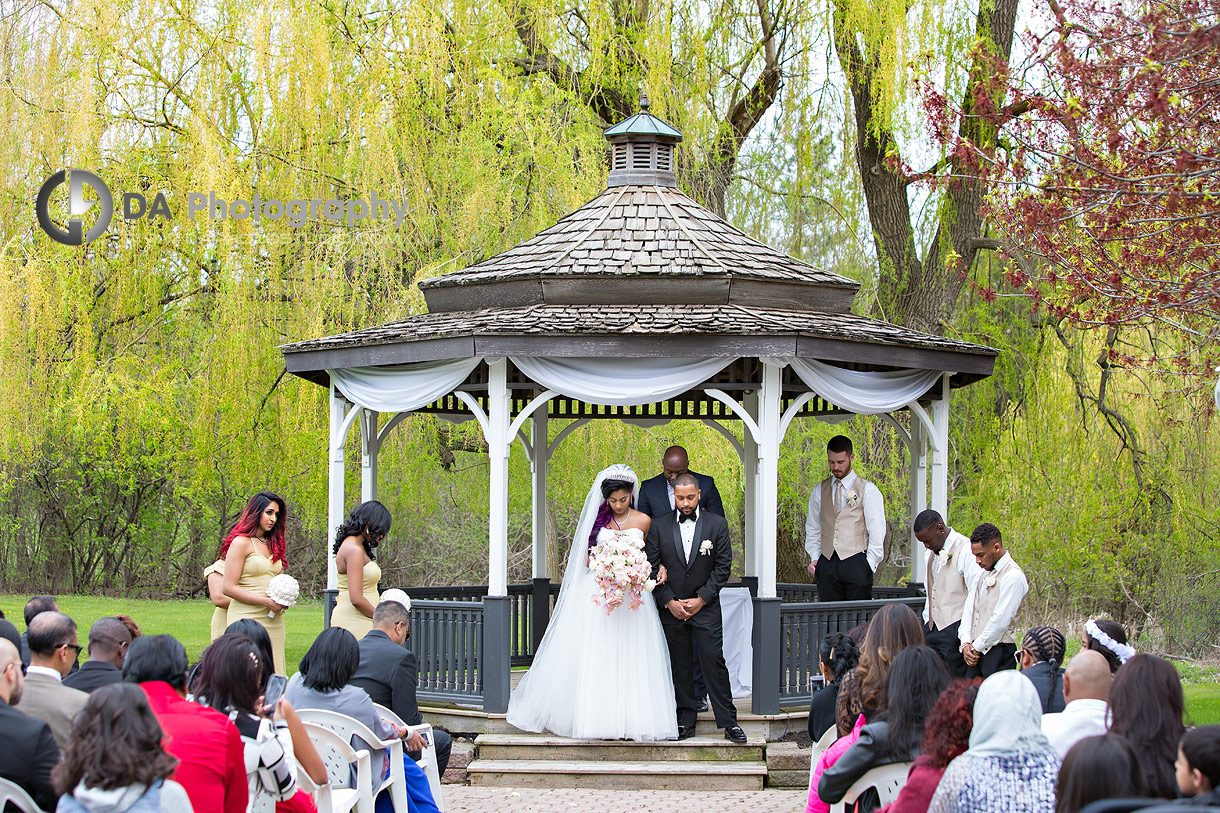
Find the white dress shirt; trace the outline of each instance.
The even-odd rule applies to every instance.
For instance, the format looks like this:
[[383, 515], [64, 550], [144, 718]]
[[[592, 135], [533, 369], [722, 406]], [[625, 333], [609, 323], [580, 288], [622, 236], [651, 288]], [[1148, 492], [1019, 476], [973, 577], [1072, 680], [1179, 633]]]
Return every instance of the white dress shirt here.
[[48, 677], [52, 677], [57, 683], [62, 683], [62, 674], [57, 670], [46, 667], [31, 665], [26, 668], [26, 675], [35, 674], [40, 674]]
[[[981, 654], [985, 654], [1003, 638], [1028, 590], [1028, 582], [1022, 570], [1014, 561], [1009, 553], [1005, 552], [995, 565], [992, 571], [983, 571], [968, 591], [958, 638], [962, 644], [969, 643]], [[996, 582], [994, 588], [1000, 592], [991, 618], [984, 622], [982, 630], [972, 630], [975, 595], [994, 575]]]
[[[875, 572], [884, 555], [884, 541], [886, 530], [884, 502], [883, 496], [875, 484], [869, 481], [863, 495], [863, 508], [869, 540], [866, 555], [870, 570]], [[815, 485], [809, 498], [807, 518], [805, 530], [806, 535], [805, 548], [812, 562], [816, 562], [821, 554], [821, 489], [820, 485]], [[844, 495], [854, 487], [857, 476], [853, 469], [841, 481], [840, 495]]]
[[681, 515], [679, 512], [679, 527], [686, 561], [690, 562], [690, 556], [693, 545], [695, 529], [698, 521], [699, 513], [697, 506], [693, 514], [696, 520], [684, 522], [680, 520]]
[[666, 483], [669, 506], [671, 510], [676, 510], [676, 503], [673, 482], [667, 479]]
[[[950, 528], [941, 553], [932, 557], [931, 565], [932, 575], [934, 579], [940, 574], [947, 558], [949, 566], [957, 570], [964, 580], [968, 594], [978, 577], [984, 572], [973, 557], [969, 538]], [[923, 622], [930, 623], [930, 601], [931, 585], [924, 585], [928, 592], [923, 613]]]
[[1061, 758], [1079, 741], [1087, 737], [1105, 734], [1107, 730], [1107, 702], [1102, 700], [1087, 698], [1068, 702], [1063, 712], [1044, 714], [1042, 718], [1042, 731]]

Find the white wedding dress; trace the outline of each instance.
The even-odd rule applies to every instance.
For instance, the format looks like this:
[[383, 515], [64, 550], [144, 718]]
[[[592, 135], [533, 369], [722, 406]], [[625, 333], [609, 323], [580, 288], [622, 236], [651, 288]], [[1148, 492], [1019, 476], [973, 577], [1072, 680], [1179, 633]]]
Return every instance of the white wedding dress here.
[[[677, 735], [675, 700], [668, 650], [654, 598], [645, 592], [641, 606], [632, 611], [628, 600], [608, 614], [603, 606], [593, 601], [601, 595], [581, 550], [570, 557], [561, 596], [530, 670], [511, 695], [506, 721], [518, 729], [535, 732], [546, 730], [567, 737], [582, 739], [629, 739], [643, 741], [674, 739]], [[597, 537], [599, 543], [613, 534], [634, 534], [642, 540], [643, 533], [636, 528], [620, 531], [602, 528]], [[588, 532], [580, 534], [572, 544], [585, 548]]]

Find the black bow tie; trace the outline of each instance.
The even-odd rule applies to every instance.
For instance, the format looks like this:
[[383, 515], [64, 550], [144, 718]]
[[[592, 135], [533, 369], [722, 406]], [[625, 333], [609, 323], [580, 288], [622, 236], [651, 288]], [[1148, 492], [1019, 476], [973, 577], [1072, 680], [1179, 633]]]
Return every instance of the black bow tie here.
[[691, 512], [690, 514], [683, 514], [679, 510], [678, 517], [679, 522], [696, 522], [696, 517], [695, 512]]

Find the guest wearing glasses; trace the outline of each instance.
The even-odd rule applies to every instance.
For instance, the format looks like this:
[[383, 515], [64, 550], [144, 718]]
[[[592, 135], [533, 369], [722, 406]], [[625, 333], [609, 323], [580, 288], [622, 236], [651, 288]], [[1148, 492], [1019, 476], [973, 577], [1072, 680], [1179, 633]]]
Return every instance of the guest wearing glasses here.
[[70, 617], [59, 612], [51, 611], [41, 613], [32, 619], [27, 633], [31, 659], [26, 675], [24, 687], [18, 709], [28, 716], [48, 723], [59, 747], [63, 749], [69, 741], [75, 716], [83, 709], [88, 697], [87, 693], [62, 685], [63, 678], [67, 676], [83, 647], [79, 645], [76, 624]]
[[331, 626], [345, 628], [359, 640], [373, 628], [373, 612], [379, 601], [378, 587], [382, 571], [376, 561], [376, 549], [391, 527], [392, 521], [390, 513], [381, 502], [367, 501], [355, 507], [336, 531], [334, 543], [336, 569], [338, 574], [338, 595], [336, 605], [331, 616]]

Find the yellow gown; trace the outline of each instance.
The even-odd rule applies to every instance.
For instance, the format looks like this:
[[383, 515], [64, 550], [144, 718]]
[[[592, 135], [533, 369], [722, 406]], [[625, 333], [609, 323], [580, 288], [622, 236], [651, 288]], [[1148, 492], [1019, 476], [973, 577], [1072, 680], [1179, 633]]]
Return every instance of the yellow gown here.
[[[268, 609], [261, 605], [251, 605], [232, 599], [228, 609], [226, 626], [244, 618], [251, 618], [265, 627], [271, 640], [276, 673], [286, 676], [285, 643], [285, 627], [283, 613], [276, 613], [274, 618], [270, 618]], [[273, 577], [283, 572], [283, 565], [279, 562], [273, 562], [260, 554], [253, 552], [246, 557], [238, 582], [238, 586], [257, 595], [266, 596], [267, 586]]]
[[[372, 629], [372, 619], [366, 616], [352, 604], [349, 591], [349, 574], [339, 573], [338, 578], [338, 596], [331, 617], [331, 626], [347, 629], [359, 640]], [[362, 575], [363, 579], [363, 595], [374, 608], [379, 602], [378, 586], [381, 575], [381, 569], [375, 561], [369, 560], [364, 566]]]
[[[214, 607], [211, 623], [211, 640], [214, 641], [219, 637], [224, 634], [227, 627], [227, 608], [218, 607]], [[224, 571], [224, 559], [219, 559], [203, 571], [205, 582], [211, 574], [219, 574], [223, 579]]]

